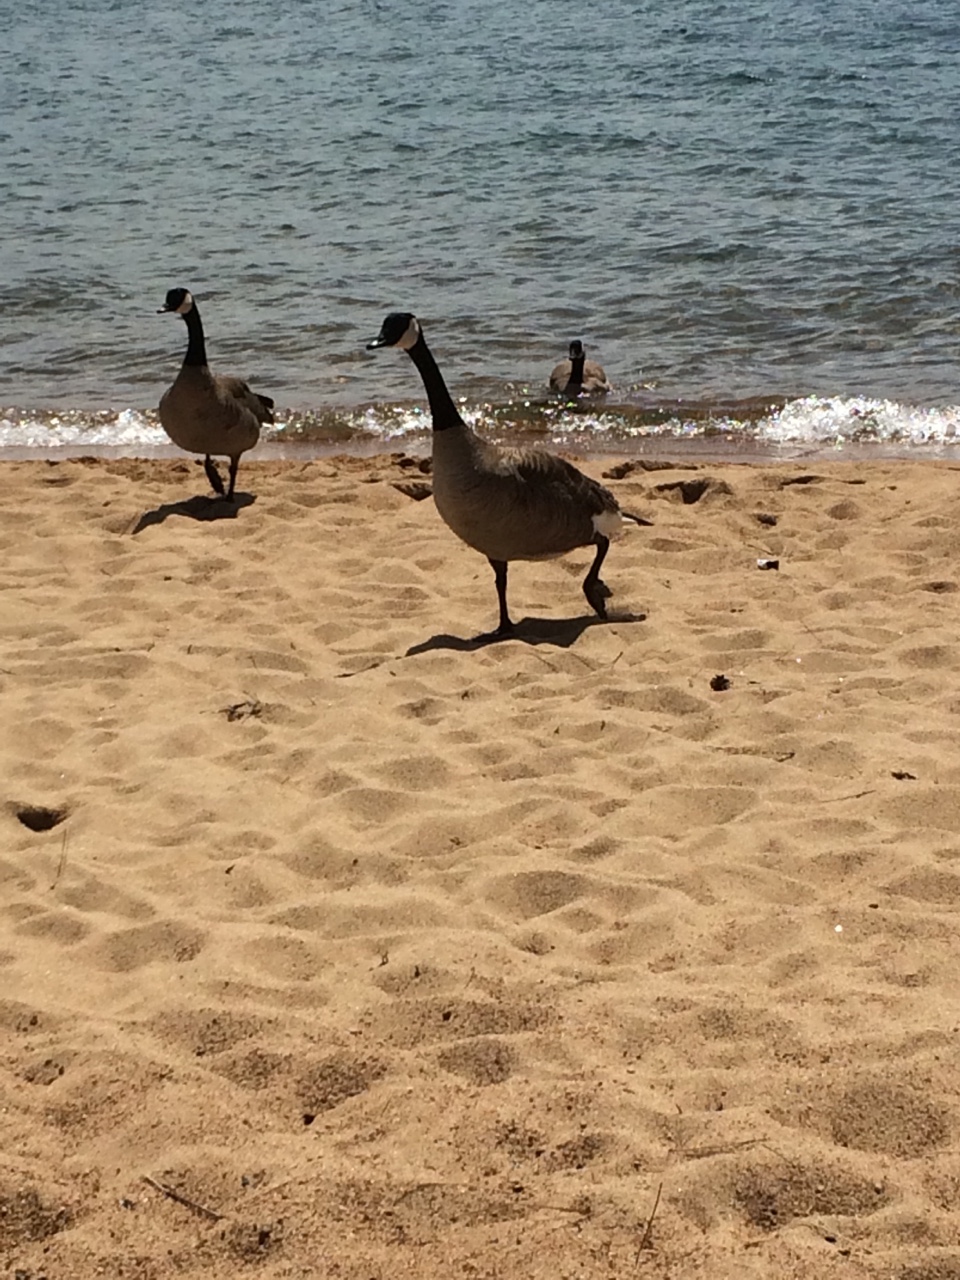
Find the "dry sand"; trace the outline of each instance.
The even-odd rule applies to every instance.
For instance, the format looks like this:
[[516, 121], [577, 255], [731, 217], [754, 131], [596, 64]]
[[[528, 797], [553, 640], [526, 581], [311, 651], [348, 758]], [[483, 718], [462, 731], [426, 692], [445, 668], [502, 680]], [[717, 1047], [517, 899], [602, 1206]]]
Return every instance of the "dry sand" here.
[[960, 961], [960, 731], [957, 467], [933, 464], [712, 465], [632, 473], [607, 483], [655, 527], [626, 530], [604, 567], [615, 606], [647, 617], [603, 625], [588, 617], [579, 584], [591, 556], [511, 568], [511, 603], [521, 638], [480, 648], [465, 642], [497, 619], [490, 567], [392, 482], [426, 477], [389, 457], [243, 465], [240, 486], [258, 495], [224, 519], [203, 499], [203, 474], [193, 462], [4, 463], [0, 509], [0, 885], [0, 1266], [23, 1280], [332, 1277], [357, 1280], [662, 1277], [944, 1280], [960, 1276]]

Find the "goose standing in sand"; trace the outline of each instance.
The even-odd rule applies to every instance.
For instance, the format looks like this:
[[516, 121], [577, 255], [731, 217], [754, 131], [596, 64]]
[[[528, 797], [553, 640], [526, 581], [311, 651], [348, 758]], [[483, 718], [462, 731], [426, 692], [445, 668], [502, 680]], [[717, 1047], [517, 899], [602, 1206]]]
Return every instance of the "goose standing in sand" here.
[[[169, 290], [160, 313], [171, 312], [182, 316], [187, 325], [188, 346], [180, 372], [159, 403], [160, 423], [172, 441], [185, 451], [203, 454], [206, 474], [215, 492], [229, 501], [233, 500], [238, 466], [242, 454], [256, 445], [262, 423], [273, 423], [274, 400], [254, 393], [242, 378], [213, 374], [207, 364], [203, 329], [198, 309], [190, 292], [182, 288]], [[225, 491], [223, 480], [210, 455], [226, 455], [230, 461], [228, 486]]]
[[568, 359], [559, 362], [554, 368], [550, 376], [550, 388], [568, 399], [574, 399], [581, 395], [602, 395], [612, 390], [604, 370], [596, 361], [586, 361], [585, 350], [581, 341], [577, 339], [570, 342]]
[[394, 346], [405, 350], [419, 370], [427, 393], [432, 417], [433, 494], [441, 518], [460, 539], [487, 557], [494, 571], [500, 615], [496, 636], [509, 635], [513, 630], [506, 599], [508, 561], [555, 558], [581, 546], [596, 546], [596, 555], [582, 586], [586, 599], [599, 618], [606, 618], [605, 597], [611, 594], [598, 576], [612, 537], [619, 531], [623, 517], [645, 524], [641, 518], [621, 511], [614, 494], [561, 458], [543, 451], [503, 449], [478, 437], [461, 418], [425, 340], [418, 320], [410, 313], [391, 313], [367, 349]]

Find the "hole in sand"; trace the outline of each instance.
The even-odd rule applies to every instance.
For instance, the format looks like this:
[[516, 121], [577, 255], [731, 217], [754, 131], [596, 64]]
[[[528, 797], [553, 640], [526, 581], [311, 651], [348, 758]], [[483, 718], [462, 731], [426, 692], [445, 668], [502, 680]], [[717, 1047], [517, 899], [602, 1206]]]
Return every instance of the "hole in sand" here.
[[50, 830], [60, 824], [68, 815], [68, 810], [64, 808], [50, 808], [45, 806], [27, 805], [18, 805], [13, 807], [14, 814], [22, 824], [32, 831], [37, 832], [42, 832]]
[[731, 494], [733, 491], [725, 481], [719, 481], [709, 477], [700, 477], [695, 479], [667, 482], [655, 486], [656, 490], [663, 493], [678, 493], [683, 503], [689, 505], [697, 502], [707, 494]]

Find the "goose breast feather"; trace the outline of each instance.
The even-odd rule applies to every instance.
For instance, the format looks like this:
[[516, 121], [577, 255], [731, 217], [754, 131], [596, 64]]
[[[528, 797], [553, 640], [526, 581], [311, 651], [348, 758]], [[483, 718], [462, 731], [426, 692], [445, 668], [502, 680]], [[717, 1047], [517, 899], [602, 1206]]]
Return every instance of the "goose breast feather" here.
[[255, 394], [241, 378], [212, 374], [206, 369], [185, 368], [161, 399], [159, 408], [161, 423], [174, 443], [189, 452], [234, 455], [252, 448], [259, 439], [260, 424], [273, 422], [273, 400]]

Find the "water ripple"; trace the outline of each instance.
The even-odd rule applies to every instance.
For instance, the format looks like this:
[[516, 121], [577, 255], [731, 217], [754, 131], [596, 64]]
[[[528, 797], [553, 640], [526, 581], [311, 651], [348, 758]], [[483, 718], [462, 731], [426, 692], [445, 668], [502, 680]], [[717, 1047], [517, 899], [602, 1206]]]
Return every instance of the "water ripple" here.
[[419, 389], [403, 359], [368, 359], [361, 348], [389, 307], [419, 310], [452, 384], [490, 405], [509, 403], [511, 386], [538, 388], [574, 335], [602, 360], [617, 388], [653, 387], [663, 399], [773, 398], [944, 407], [953, 403], [960, 292], [954, 218], [959, 196], [960, 14], [945, 0], [910, 9], [846, 0], [809, 10], [780, 0], [724, 5], [598, 0], [585, 15], [539, 0], [470, 7], [402, 0], [329, 3], [322, 20], [292, 0], [240, 0], [212, 22], [196, 0], [148, 10], [130, 0], [52, 0], [52, 5], [11, 8], [0, 54], [0, 397], [13, 404], [95, 411], [112, 404], [152, 408], [178, 367], [184, 332], [154, 314], [167, 288], [183, 282], [200, 297], [215, 367], [244, 372], [283, 402], [348, 417], [369, 402], [398, 403]]

